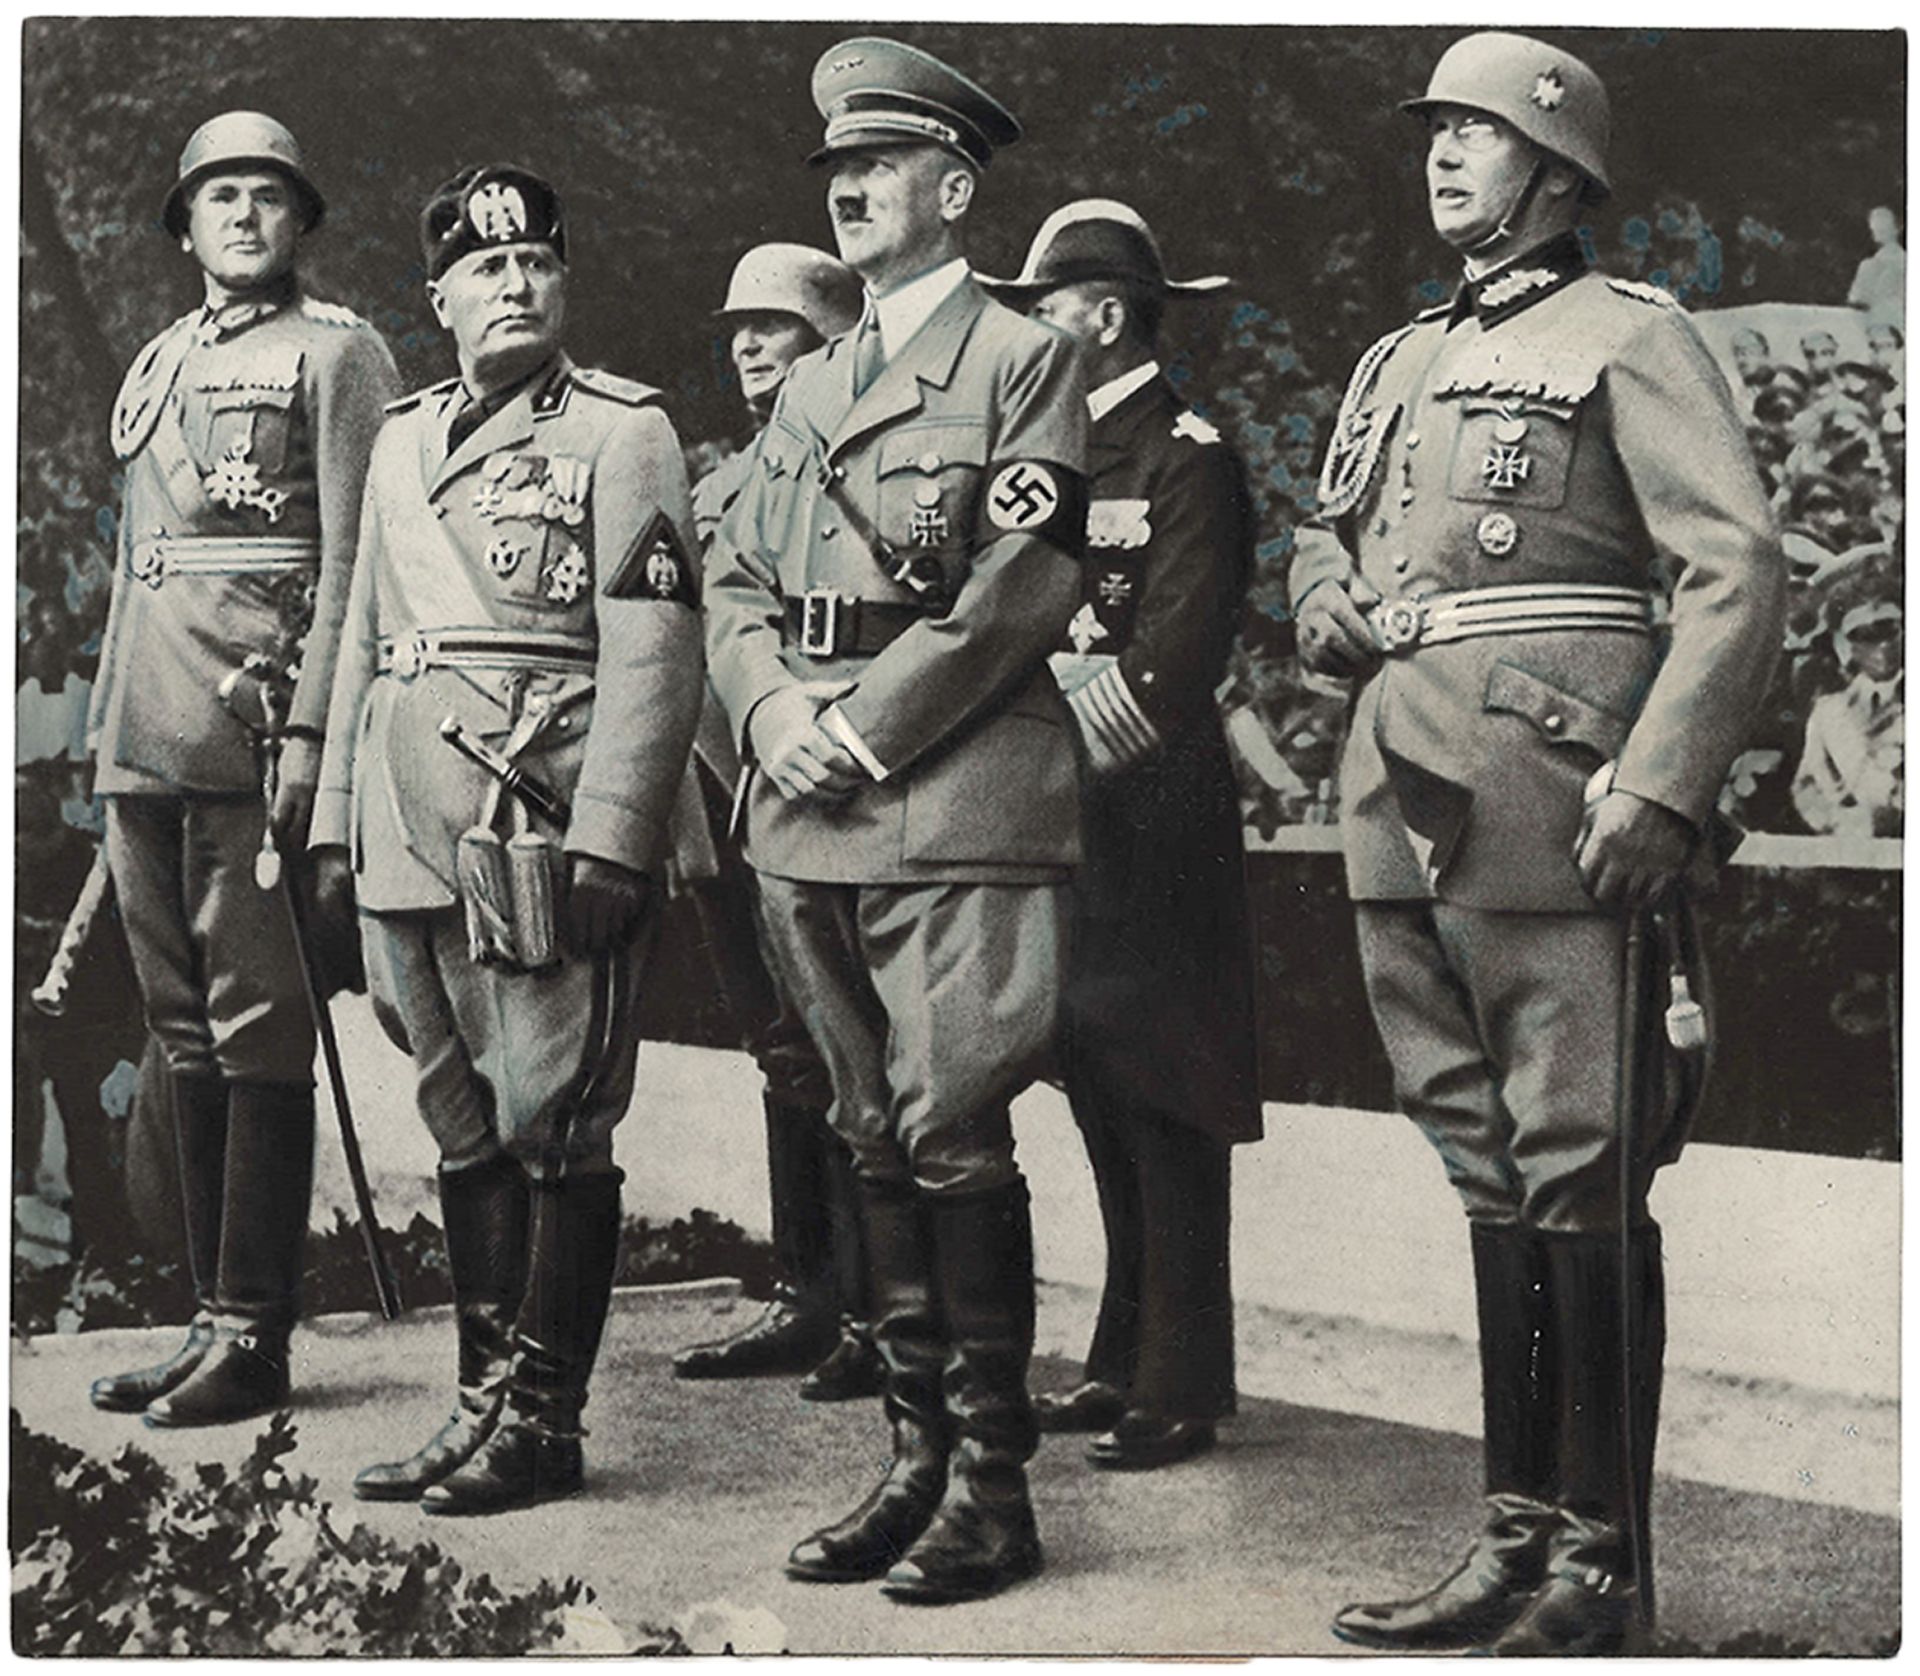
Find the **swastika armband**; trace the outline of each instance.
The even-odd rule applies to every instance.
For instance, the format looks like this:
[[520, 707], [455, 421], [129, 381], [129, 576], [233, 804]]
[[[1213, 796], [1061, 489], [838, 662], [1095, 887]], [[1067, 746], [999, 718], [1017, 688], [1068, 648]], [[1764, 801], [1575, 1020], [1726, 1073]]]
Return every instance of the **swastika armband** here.
[[1086, 544], [1088, 496], [1084, 475], [1050, 461], [1020, 460], [993, 465], [980, 505], [984, 536], [991, 540], [1007, 534], [1025, 534], [1041, 537], [1078, 557]]
[[697, 608], [699, 601], [697, 580], [680, 534], [664, 511], [656, 511], [627, 551], [607, 583], [604, 594], [615, 599], [650, 599]]

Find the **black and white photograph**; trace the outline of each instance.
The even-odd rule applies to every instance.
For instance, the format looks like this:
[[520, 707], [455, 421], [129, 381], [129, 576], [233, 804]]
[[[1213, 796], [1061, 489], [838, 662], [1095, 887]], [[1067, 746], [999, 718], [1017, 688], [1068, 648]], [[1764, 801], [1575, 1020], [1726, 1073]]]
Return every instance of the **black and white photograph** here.
[[19, 23], [10, 1496], [12, 1651], [22, 1657], [461, 1659], [568, 1655], [1891, 1658], [1900, 1650], [1907, 32], [1864, 14], [1658, 26], [1593, 7], [1421, 24], [1221, 13], [1035, 18], [56, 16]]

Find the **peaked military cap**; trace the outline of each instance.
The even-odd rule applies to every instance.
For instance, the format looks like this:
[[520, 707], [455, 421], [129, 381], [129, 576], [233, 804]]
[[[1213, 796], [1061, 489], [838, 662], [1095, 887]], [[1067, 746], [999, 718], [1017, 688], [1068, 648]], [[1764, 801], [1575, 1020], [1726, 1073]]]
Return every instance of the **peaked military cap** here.
[[860, 278], [840, 261], [810, 246], [787, 243], [766, 243], [752, 248], [740, 258], [733, 271], [725, 301], [715, 315], [722, 319], [741, 314], [774, 312], [797, 316], [827, 340], [848, 331], [858, 321], [865, 297]]
[[291, 131], [273, 117], [254, 111], [228, 111], [210, 119], [195, 130], [180, 155], [175, 183], [163, 202], [161, 222], [170, 237], [179, 238], [188, 227], [188, 201], [193, 189], [212, 173], [251, 167], [269, 169], [288, 178], [301, 202], [303, 229], [310, 231], [321, 223], [326, 209], [323, 198], [307, 174], [300, 148]]
[[512, 164], [468, 166], [434, 190], [421, 214], [419, 231], [429, 279], [438, 279], [464, 257], [482, 249], [526, 243], [547, 243], [564, 262], [566, 242], [563, 206], [557, 191], [541, 177]]
[[938, 144], [980, 169], [987, 167], [994, 149], [1017, 142], [1023, 131], [1014, 115], [976, 83], [923, 50], [885, 38], [862, 36], [830, 48], [815, 65], [811, 94], [826, 123], [824, 144], [807, 160], [814, 165], [847, 150], [916, 142]]
[[1534, 144], [1575, 166], [1589, 181], [1587, 196], [1596, 202], [1610, 194], [1606, 158], [1612, 124], [1606, 89], [1594, 71], [1574, 55], [1524, 35], [1486, 30], [1465, 37], [1451, 45], [1436, 64], [1424, 95], [1401, 102], [1401, 110], [1421, 116], [1436, 105], [1452, 104], [1482, 111], [1500, 118]]
[[1157, 241], [1145, 220], [1129, 206], [1113, 199], [1075, 200], [1052, 213], [1036, 234], [1019, 275], [1013, 279], [981, 278], [980, 283], [992, 293], [1016, 307], [1023, 307], [1050, 291], [1083, 281], [1116, 280], [1146, 285], [1177, 296], [1215, 293], [1231, 284], [1225, 275], [1211, 275], [1182, 281], [1169, 278]]

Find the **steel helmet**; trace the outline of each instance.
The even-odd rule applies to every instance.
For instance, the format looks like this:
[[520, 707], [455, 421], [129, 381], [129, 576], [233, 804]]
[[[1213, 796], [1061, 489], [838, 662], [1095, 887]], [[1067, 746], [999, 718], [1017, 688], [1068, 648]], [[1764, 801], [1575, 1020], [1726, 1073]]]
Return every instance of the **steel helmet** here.
[[325, 209], [324, 199], [308, 177], [297, 141], [285, 126], [268, 115], [250, 111], [228, 111], [210, 119], [193, 132], [180, 157], [177, 179], [162, 205], [162, 223], [169, 235], [178, 238], [187, 230], [187, 202], [192, 189], [210, 173], [250, 166], [275, 170], [290, 179], [301, 202], [303, 230], [310, 231], [322, 221]]
[[1583, 61], [1562, 50], [1519, 34], [1491, 31], [1469, 35], [1451, 45], [1436, 64], [1424, 95], [1402, 103], [1401, 109], [1417, 115], [1443, 103], [1467, 107], [1499, 117], [1534, 144], [1575, 167], [1587, 178], [1587, 196], [1596, 201], [1611, 193], [1606, 164], [1611, 122], [1607, 95], [1601, 80]]
[[831, 339], [853, 328], [863, 309], [864, 295], [860, 278], [840, 261], [812, 247], [790, 243], [767, 243], [752, 248], [740, 258], [732, 273], [725, 301], [716, 313], [721, 319], [736, 314], [774, 312], [800, 317], [823, 339]]

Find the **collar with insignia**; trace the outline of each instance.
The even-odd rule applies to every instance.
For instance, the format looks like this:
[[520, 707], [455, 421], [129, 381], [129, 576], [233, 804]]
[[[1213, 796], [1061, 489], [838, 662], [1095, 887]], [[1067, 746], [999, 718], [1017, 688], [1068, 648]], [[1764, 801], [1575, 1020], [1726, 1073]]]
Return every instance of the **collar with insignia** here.
[[299, 294], [297, 278], [291, 272], [260, 292], [216, 306], [211, 303], [202, 306], [198, 322], [198, 334], [203, 343], [219, 342], [234, 336], [262, 320], [282, 312], [296, 300]]
[[1457, 324], [1473, 313], [1483, 327], [1492, 326], [1557, 292], [1587, 272], [1586, 256], [1578, 234], [1571, 229], [1501, 265], [1490, 273], [1464, 280], [1449, 311], [1448, 325]]

